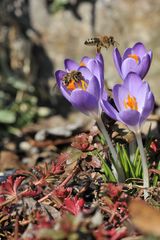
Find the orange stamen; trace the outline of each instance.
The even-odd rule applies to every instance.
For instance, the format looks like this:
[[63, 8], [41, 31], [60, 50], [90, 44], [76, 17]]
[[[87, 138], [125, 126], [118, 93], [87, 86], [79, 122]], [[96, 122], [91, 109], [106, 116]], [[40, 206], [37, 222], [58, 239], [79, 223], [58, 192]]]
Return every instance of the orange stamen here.
[[85, 90], [87, 89], [88, 85], [84, 80], [81, 80], [82, 89]]
[[88, 86], [88, 85], [84, 80], [80, 80], [79, 84], [78, 82], [78, 87], [81, 88], [81, 89], [86, 91], [86, 90]]
[[126, 109], [137, 110], [138, 110], [138, 105], [135, 97], [133, 95], [133, 97], [128, 94], [127, 100], [126, 98], [124, 101], [124, 105]]
[[80, 63], [81, 68], [83, 66], [87, 66], [86, 65], [82, 60]]
[[70, 80], [72, 81], [68, 84], [67, 89], [72, 91], [73, 90], [76, 88], [75, 83], [75, 81], [74, 80]]
[[[84, 80], [81, 80], [77, 83], [77, 87], [81, 89], [86, 91], [86, 90], [88, 86], [88, 85]], [[68, 90], [70, 90], [71, 91], [76, 89], [76, 84], [74, 79], [72, 79], [70, 83], [66, 86]]]
[[139, 61], [139, 56], [135, 54], [129, 54], [128, 57], [133, 58], [136, 62], [137, 64]]

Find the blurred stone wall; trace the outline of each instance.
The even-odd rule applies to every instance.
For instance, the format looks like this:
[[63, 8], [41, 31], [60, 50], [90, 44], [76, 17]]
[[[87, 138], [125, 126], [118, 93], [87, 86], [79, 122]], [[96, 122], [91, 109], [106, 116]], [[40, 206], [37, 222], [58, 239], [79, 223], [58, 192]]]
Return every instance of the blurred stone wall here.
[[[120, 45], [119, 46], [120, 51], [123, 52], [125, 48], [133, 45], [136, 41], [140, 41], [144, 43], [148, 49], [153, 49], [153, 60], [150, 72], [147, 76], [147, 79], [150, 83], [151, 87], [157, 98], [160, 104], [159, 90], [160, 86], [160, 30], [159, 32], [160, 24], [160, 0], [97, 0], [93, 5], [93, 1], [89, 2], [82, 2], [77, 9], [78, 13], [81, 17], [81, 20], [77, 19], [71, 11], [67, 10], [58, 12], [52, 15], [48, 15], [45, 8], [37, 11], [37, 8], [40, 3], [44, 5], [44, 0], [30, 0], [32, 25], [42, 33], [45, 47], [50, 57], [54, 62], [55, 69], [63, 68], [63, 58], [73, 58], [78, 61], [83, 55], [94, 56], [95, 52], [95, 49], [91, 47], [87, 47], [82, 43], [87, 39], [98, 34], [102, 34], [113, 35]], [[112, 59], [112, 48], [108, 50], [104, 49], [102, 50], [105, 60], [105, 76], [111, 88], [115, 82], [120, 81], [119, 77], [114, 67]]]
[[[156, 96], [158, 103], [160, 103], [159, 91], [160, 83], [160, 34], [159, 30], [160, 24], [160, 0], [0, 0], [0, 41], [1, 59], [10, 51], [13, 56], [13, 61], [10, 65], [16, 70], [19, 65], [18, 71], [20, 72], [26, 62], [23, 58], [29, 58], [23, 72], [27, 75], [26, 79], [29, 79], [38, 85], [44, 93], [44, 86], [48, 81], [53, 83], [52, 72], [54, 70], [63, 68], [63, 62], [64, 58], [73, 58], [78, 61], [84, 55], [95, 56], [95, 48], [84, 46], [84, 41], [89, 38], [96, 35], [101, 34], [113, 35], [119, 43], [119, 48], [122, 53], [125, 48], [133, 45], [137, 41], [143, 42], [147, 48], [153, 50], [153, 60], [150, 71], [146, 78], [150, 83], [152, 89]], [[105, 61], [105, 77], [109, 87], [120, 80], [113, 63], [112, 56], [113, 47], [108, 50], [104, 49], [102, 51]], [[56, 3], [64, 2], [64, 8], [53, 13], [49, 12], [49, 8]], [[20, 36], [15, 34], [15, 26], [18, 26], [18, 30], [21, 34]], [[17, 52], [19, 54], [20, 61], [15, 62]], [[9, 39], [9, 43], [5, 40], [3, 32], [6, 32], [7, 39]], [[7, 30], [10, 25], [13, 29]], [[46, 91], [48, 95], [48, 87]], [[5, 45], [6, 50], [3, 50]]]

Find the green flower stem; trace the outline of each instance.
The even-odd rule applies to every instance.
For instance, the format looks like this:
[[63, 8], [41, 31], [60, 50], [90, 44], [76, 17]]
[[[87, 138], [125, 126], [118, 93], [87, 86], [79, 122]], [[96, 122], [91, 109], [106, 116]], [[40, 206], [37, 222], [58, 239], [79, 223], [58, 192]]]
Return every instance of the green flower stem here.
[[100, 130], [104, 136], [105, 138], [111, 153], [113, 158], [113, 165], [112, 163], [113, 172], [116, 177], [118, 182], [124, 182], [125, 180], [125, 178], [123, 170], [119, 159], [118, 160], [118, 156], [113, 145], [109, 135], [107, 131], [101, 118], [98, 118], [97, 120], [97, 124]]
[[148, 194], [147, 190], [149, 187], [149, 176], [147, 164], [146, 157], [144, 150], [144, 149], [142, 141], [141, 133], [135, 133], [136, 138], [140, 152], [142, 161], [143, 176], [143, 180], [144, 194], [144, 199], [146, 199], [147, 198], [149, 194]]

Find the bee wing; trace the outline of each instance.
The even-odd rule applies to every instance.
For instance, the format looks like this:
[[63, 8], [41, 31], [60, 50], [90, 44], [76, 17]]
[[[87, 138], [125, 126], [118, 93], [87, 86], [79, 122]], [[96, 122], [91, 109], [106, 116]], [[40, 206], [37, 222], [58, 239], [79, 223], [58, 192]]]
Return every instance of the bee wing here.
[[56, 82], [51, 86], [50, 90], [51, 94], [58, 94], [56, 93], [60, 94], [60, 91], [58, 86]]
[[114, 47], [118, 47], [120, 44], [116, 41], [114, 41]]

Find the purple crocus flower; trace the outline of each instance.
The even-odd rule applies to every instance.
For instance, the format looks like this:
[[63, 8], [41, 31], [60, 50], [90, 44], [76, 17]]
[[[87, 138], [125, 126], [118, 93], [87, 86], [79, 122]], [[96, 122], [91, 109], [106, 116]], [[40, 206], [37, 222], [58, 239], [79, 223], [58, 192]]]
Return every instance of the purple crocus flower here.
[[104, 88], [104, 62], [103, 58], [101, 54], [97, 53], [96, 56], [96, 58], [90, 58], [86, 56], [81, 59], [80, 65], [82, 66], [86, 66], [94, 76], [96, 76], [99, 82], [101, 89], [102, 92]]
[[121, 56], [119, 50], [116, 48], [114, 49], [113, 54], [113, 59], [117, 70], [122, 79], [125, 79], [129, 72], [134, 72], [136, 73], [143, 79], [147, 73], [150, 67], [151, 62], [152, 58], [152, 51], [147, 51], [143, 43], [138, 42], [131, 48], [127, 48], [124, 53], [122, 57]]
[[82, 112], [88, 115], [91, 115], [95, 117], [99, 117], [101, 112], [100, 100], [103, 93], [104, 85], [104, 67], [103, 58], [101, 54], [97, 54], [95, 59], [87, 57], [83, 57], [79, 65], [74, 61], [70, 59], [65, 59], [64, 64], [66, 70], [59, 70], [55, 72], [55, 75], [58, 86], [64, 96], [71, 104]]
[[103, 109], [106, 113], [108, 115], [112, 118], [121, 122], [122, 122], [127, 125], [130, 130], [136, 133], [138, 133], [142, 124], [148, 116], [152, 111], [154, 106], [154, 97], [151, 91], [147, 82], [142, 80], [137, 74], [133, 73], [129, 73], [125, 79], [124, 80], [122, 84], [116, 84], [113, 89], [113, 96], [116, 107], [115, 109], [108, 101], [104, 100], [102, 102], [102, 107]]

